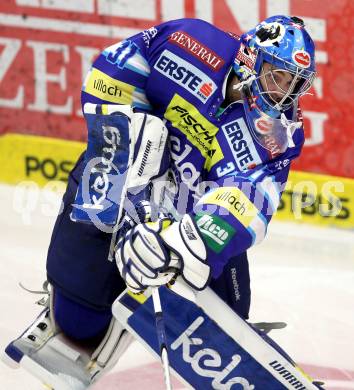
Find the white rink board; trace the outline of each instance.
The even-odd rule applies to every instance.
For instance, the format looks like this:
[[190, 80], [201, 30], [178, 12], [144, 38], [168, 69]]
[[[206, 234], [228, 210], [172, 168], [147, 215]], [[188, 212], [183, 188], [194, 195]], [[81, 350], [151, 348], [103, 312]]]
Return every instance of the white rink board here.
[[[289, 324], [286, 329], [272, 332], [272, 336], [291, 356], [311, 373], [317, 374], [316, 379], [326, 379], [328, 390], [354, 389], [354, 233], [332, 229], [324, 229], [295, 224], [271, 222], [268, 237], [263, 243], [249, 251], [252, 287], [251, 320], [255, 322], [266, 321], [283, 321]], [[33, 320], [40, 308], [32, 303], [38, 298], [17, 287], [20, 281], [29, 288], [39, 289], [45, 277], [45, 259], [52, 228], [59, 203], [54, 202], [52, 194], [42, 191], [14, 192], [14, 187], [0, 185], [0, 311], [0, 347], [2, 351], [10, 340], [17, 337]], [[153, 359], [138, 343], [134, 343], [115, 369], [94, 386], [93, 390], [105, 390], [128, 389], [143, 385], [145, 390], [155, 390], [164, 389], [160, 363]], [[38, 381], [22, 370], [11, 370], [0, 362], [0, 390], [39, 390], [44, 388]], [[174, 389], [184, 389], [181, 384], [174, 382]]]

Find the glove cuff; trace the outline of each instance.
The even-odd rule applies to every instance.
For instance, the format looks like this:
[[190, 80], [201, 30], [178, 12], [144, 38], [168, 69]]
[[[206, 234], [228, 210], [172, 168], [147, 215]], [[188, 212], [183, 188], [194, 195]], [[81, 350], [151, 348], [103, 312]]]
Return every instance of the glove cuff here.
[[205, 245], [197, 227], [190, 215], [185, 214], [180, 222], [175, 222], [169, 227], [162, 231], [160, 234], [165, 244], [173, 253], [177, 255], [180, 261], [180, 268], [182, 276], [187, 283], [196, 290], [202, 290], [208, 285], [211, 273], [211, 270], [206, 261], [207, 253]]

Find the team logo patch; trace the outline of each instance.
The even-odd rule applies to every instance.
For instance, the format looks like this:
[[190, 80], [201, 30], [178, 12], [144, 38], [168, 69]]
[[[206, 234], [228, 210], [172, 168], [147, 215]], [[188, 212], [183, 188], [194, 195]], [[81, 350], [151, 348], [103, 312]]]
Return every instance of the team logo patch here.
[[262, 163], [261, 158], [258, 153], [249, 130], [243, 118], [239, 118], [222, 126], [223, 132], [231, 150], [238, 168], [242, 171], [249, 169], [258, 165]]
[[223, 207], [225, 209], [233, 215], [245, 228], [249, 227], [251, 223], [258, 214], [259, 212], [255, 205], [251, 202], [247, 196], [238, 188], [234, 187], [222, 187], [208, 193], [200, 199], [198, 205], [211, 204]]
[[255, 127], [258, 132], [262, 134], [268, 134], [273, 128], [273, 123], [272, 121], [265, 118], [259, 118], [255, 120]]
[[304, 68], [306, 68], [310, 67], [311, 63], [311, 58], [309, 53], [305, 51], [300, 50], [293, 52], [293, 60], [297, 66]]
[[225, 61], [213, 51], [203, 44], [185, 32], [181, 31], [177, 31], [172, 33], [169, 39], [170, 42], [180, 47], [198, 59], [207, 66], [214, 71], [217, 71], [224, 65]]
[[274, 23], [263, 23], [257, 31], [256, 34], [256, 41], [259, 46], [270, 46], [274, 44], [275, 43], [279, 43], [283, 38], [285, 34], [285, 29], [283, 25], [277, 22], [272, 22]]
[[208, 247], [216, 253], [220, 253], [225, 247], [229, 242], [235, 233], [235, 229], [225, 221], [219, 217], [215, 215], [211, 215], [203, 213], [198, 213], [196, 216], [197, 225], [199, 230], [202, 234]]
[[133, 100], [133, 94], [135, 87], [131, 85], [121, 81], [115, 79], [95, 68], [92, 68], [85, 81], [84, 85], [83, 90], [87, 93], [105, 101], [122, 104], [131, 104]]
[[148, 29], [143, 31], [142, 36], [146, 46], [148, 49], [150, 46], [150, 41], [156, 36], [158, 31], [156, 27], [152, 27]]
[[216, 91], [217, 87], [213, 80], [193, 65], [168, 50], [164, 50], [155, 64], [154, 67], [157, 71], [176, 83], [186, 90], [201, 101], [205, 103], [214, 92]]
[[255, 51], [251, 51], [251, 49], [246, 47], [242, 42], [237, 53], [235, 60], [236, 63], [241, 66], [245, 66], [249, 71], [253, 70], [255, 65], [257, 56], [257, 52]]

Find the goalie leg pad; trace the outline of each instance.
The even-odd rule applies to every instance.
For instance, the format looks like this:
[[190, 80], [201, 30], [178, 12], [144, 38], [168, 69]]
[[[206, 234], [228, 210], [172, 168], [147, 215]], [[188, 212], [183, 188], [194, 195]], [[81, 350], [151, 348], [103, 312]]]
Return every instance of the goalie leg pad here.
[[[230, 308], [209, 288], [199, 292], [195, 303], [176, 294], [165, 287], [159, 287], [171, 370], [185, 383], [195, 389], [230, 389], [235, 385], [242, 389], [249, 390], [266, 389], [279, 390], [288, 389], [309, 390], [320, 389], [288, 359], [262, 337]], [[153, 304], [151, 296], [142, 302], [141, 295], [137, 296], [127, 292], [121, 295], [113, 305], [113, 313], [134, 336], [158, 358], [159, 348], [156, 335]]]
[[91, 356], [92, 368], [91, 367], [92, 376], [92, 380], [95, 381], [106, 372], [113, 368], [120, 358], [128, 348], [134, 339], [132, 335], [124, 329], [120, 323], [114, 318], [113, 318], [106, 334], [101, 342]]
[[13, 341], [8, 345], [2, 358], [5, 363], [12, 368], [22, 367], [51, 388], [63, 390], [82, 390], [86, 389], [106, 372], [114, 366], [133, 340], [131, 336], [114, 317], [113, 317], [104, 338], [95, 349], [73, 341], [69, 339], [60, 331], [51, 317], [51, 310], [48, 306], [20, 337]]

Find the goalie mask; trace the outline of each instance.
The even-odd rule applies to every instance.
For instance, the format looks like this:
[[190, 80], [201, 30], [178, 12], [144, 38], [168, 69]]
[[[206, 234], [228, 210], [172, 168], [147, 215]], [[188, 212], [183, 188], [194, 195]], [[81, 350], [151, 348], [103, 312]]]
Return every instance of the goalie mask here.
[[304, 27], [304, 22], [297, 17], [273, 16], [260, 23], [253, 29], [241, 36], [241, 44], [234, 62], [234, 69], [240, 80], [249, 82], [244, 83], [243, 91], [249, 103], [251, 109], [255, 107], [261, 112], [274, 118], [279, 118], [281, 112], [296, 107], [298, 98], [306, 93], [312, 85], [315, 75], [314, 43]]

